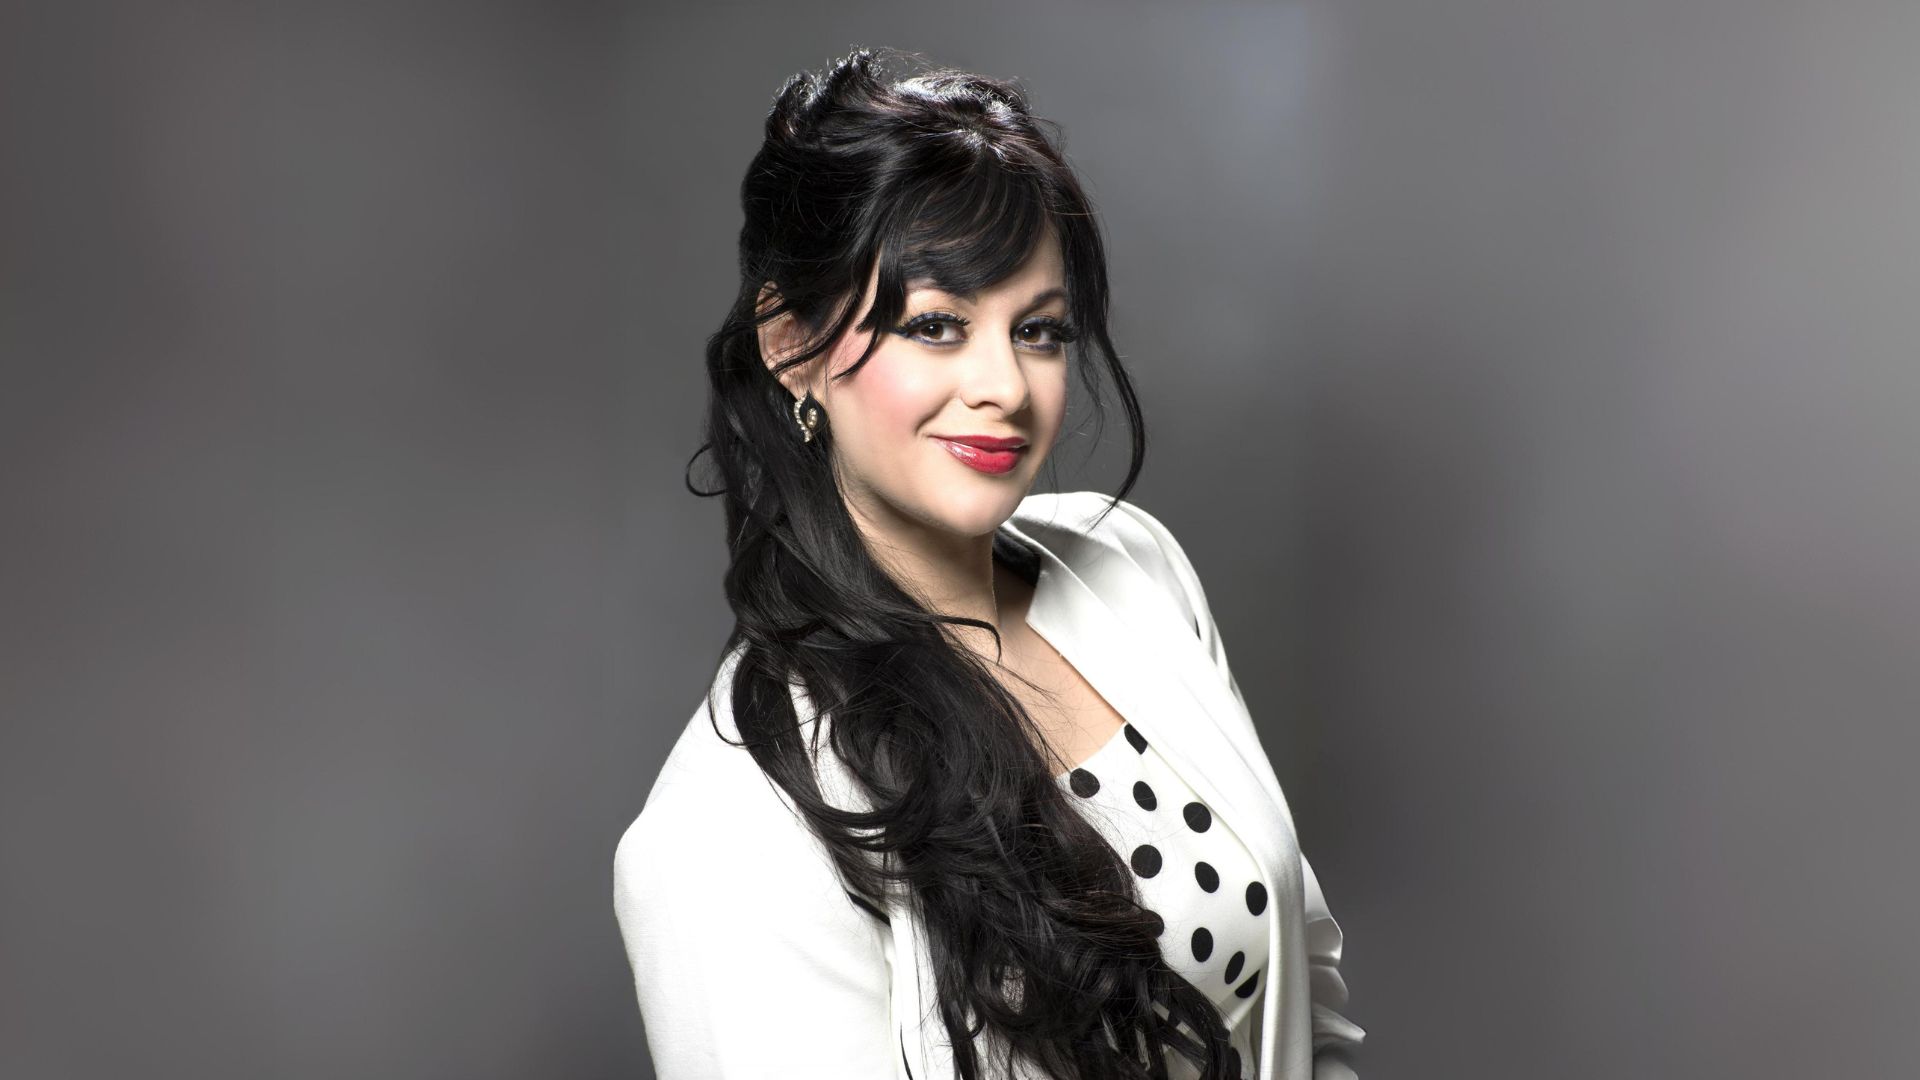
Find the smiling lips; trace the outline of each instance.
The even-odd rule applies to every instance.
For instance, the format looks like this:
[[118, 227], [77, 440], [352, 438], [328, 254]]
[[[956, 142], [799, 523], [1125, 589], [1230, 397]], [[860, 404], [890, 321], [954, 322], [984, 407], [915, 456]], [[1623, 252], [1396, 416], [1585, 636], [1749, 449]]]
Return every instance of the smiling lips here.
[[1016, 437], [1000, 437], [965, 435], [950, 437], [934, 436], [960, 462], [978, 471], [991, 474], [1003, 474], [1014, 469], [1027, 446], [1026, 440]]

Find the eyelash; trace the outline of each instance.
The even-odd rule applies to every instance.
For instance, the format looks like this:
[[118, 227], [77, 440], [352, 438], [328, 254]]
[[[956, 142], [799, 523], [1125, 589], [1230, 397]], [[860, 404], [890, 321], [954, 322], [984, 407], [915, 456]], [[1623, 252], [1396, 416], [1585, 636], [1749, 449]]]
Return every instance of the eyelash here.
[[[894, 332], [920, 344], [935, 348], [942, 348], [961, 343], [957, 341], [928, 341], [915, 336], [922, 328], [943, 323], [950, 323], [964, 327], [970, 324], [970, 320], [949, 312], [929, 312], [915, 317], [897, 328]], [[1049, 316], [1042, 316], [1023, 323], [1020, 329], [1044, 328], [1052, 332], [1054, 341], [1048, 346], [1021, 345], [1029, 351], [1044, 354], [1058, 353], [1069, 343], [1077, 340], [1079, 333], [1074, 324]]]

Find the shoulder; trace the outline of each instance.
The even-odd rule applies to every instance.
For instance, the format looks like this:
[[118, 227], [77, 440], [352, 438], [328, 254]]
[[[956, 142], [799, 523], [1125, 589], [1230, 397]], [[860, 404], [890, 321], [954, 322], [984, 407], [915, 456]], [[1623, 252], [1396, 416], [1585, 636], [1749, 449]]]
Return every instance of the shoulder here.
[[713, 716], [703, 703], [681, 732], [662, 763], [639, 812], [622, 834], [615, 848], [616, 877], [633, 880], [641, 869], [704, 850], [729, 848], [762, 835], [782, 809], [770, 784], [745, 748], [727, 744], [714, 729]]
[[[826, 887], [837, 875], [827, 851], [787, 796], [741, 743], [731, 708], [731, 688], [738, 652], [723, 661], [706, 696], [681, 731], [662, 764], [639, 812], [617, 840], [613, 860], [616, 906], [623, 922], [638, 921], [649, 910], [697, 915], [715, 889], [739, 887], [757, 891], [775, 880], [804, 894], [840, 897], [840, 889]], [[852, 802], [837, 771], [824, 767], [819, 779], [823, 795]], [[685, 873], [697, 867], [703, 885], [693, 889]], [[803, 731], [815, 721], [803, 719]]]
[[681, 731], [657, 773], [640, 811], [620, 836], [613, 853], [616, 884], [629, 899], [669, 881], [670, 866], [700, 866], [704, 873], [724, 872], [731, 866], [757, 866], [767, 870], [788, 864], [796, 852], [805, 854], [811, 835], [784, 795], [739, 740], [729, 705], [732, 663], [724, 664], [710, 692]]
[[714, 693], [714, 713], [703, 702], [669, 751], [640, 811], [617, 841], [612, 861], [611, 901], [655, 1054], [664, 1075], [762, 1075], [766, 1049], [727, 1041], [765, 1020], [766, 1012], [799, 995], [827, 1002], [829, 1012], [857, 1007], [885, 1018], [888, 916], [871, 904], [861, 905], [844, 886], [832, 856], [748, 750], [738, 745], [722, 694]]

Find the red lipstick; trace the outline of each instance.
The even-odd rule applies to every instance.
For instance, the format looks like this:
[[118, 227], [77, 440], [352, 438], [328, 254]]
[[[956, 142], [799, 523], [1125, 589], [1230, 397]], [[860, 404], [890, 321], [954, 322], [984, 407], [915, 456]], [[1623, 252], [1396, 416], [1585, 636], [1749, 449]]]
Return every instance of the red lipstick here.
[[1027, 440], [1017, 437], [999, 437], [980, 435], [961, 435], [957, 436], [933, 436], [937, 441], [960, 462], [978, 471], [990, 474], [1004, 474], [1014, 468], [1027, 448]]

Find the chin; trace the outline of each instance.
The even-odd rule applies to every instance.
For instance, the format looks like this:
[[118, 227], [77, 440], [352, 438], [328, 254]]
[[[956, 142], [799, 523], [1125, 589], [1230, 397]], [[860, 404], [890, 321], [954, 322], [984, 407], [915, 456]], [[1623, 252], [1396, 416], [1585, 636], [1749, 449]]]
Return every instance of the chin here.
[[991, 502], [990, 508], [982, 512], [976, 520], [976, 535], [993, 532], [1010, 519], [1031, 490], [1031, 483], [1008, 483], [1003, 485]]
[[994, 532], [1010, 517], [1029, 491], [1030, 484], [1010, 483], [1003, 478], [995, 485], [975, 484], [973, 491], [953, 491], [930, 507], [928, 522], [956, 535], [979, 537]]

